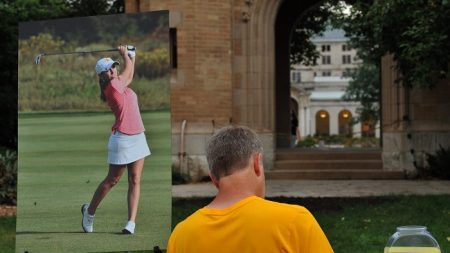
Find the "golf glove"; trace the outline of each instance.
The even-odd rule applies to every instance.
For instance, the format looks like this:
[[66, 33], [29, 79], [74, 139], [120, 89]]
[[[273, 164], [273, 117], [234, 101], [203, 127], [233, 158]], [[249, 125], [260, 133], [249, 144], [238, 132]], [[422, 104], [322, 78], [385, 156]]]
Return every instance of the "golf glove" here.
[[136, 48], [134, 46], [128, 45], [127, 47], [128, 51], [128, 55], [130, 58], [134, 58], [136, 55]]

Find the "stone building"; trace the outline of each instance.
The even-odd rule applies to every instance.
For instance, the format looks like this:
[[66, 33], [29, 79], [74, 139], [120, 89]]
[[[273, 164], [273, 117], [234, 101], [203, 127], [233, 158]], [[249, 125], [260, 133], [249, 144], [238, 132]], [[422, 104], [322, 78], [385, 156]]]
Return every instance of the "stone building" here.
[[[346, 101], [342, 99], [350, 80], [346, 75], [351, 70], [357, 68], [361, 61], [356, 58], [356, 50], [351, 48], [348, 44], [349, 39], [345, 35], [344, 31], [340, 29], [334, 29], [330, 27], [320, 35], [311, 38], [311, 42], [315, 44], [320, 56], [315, 65], [311, 66], [307, 66], [302, 64], [296, 64], [291, 67], [291, 91], [292, 107], [296, 114], [299, 121], [300, 137], [313, 136], [317, 134], [334, 135], [349, 135], [359, 137], [362, 132], [366, 136], [371, 134], [367, 125], [359, 123], [352, 125], [351, 122], [352, 118], [358, 116], [356, 110], [360, 104], [356, 102]], [[373, 134], [379, 138], [379, 126], [376, 126]]]
[[[171, 74], [172, 136], [173, 169], [183, 171], [195, 180], [207, 175], [207, 169], [204, 151], [205, 142], [214, 131], [222, 126], [234, 123], [246, 125], [256, 130], [264, 141], [264, 164], [267, 170], [276, 169], [278, 154], [283, 148], [289, 146], [289, 105], [290, 99], [289, 46], [290, 33], [304, 10], [321, 3], [316, 0], [299, 1], [295, 0], [235, 0], [231, 1], [211, 0], [126, 0], [125, 5], [126, 13], [165, 10], [169, 10], [174, 57], [176, 63]], [[450, 85], [448, 80], [432, 91], [410, 91], [394, 84], [395, 74], [392, 69], [393, 60], [386, 56], [383, 60], [382, 87], [382, 131], [383, 145], [382, 149], [383, 161], [382, 171], [413, 171], [410, 149], [414, 147], [416, 155], [422, 152], [434, 152], [439, 144], [450, 145], [450, 99]], [[327, 172], [323, 172], [321, 178], [327, 178]], [[334, 175], [341, 173], [335, 171]], [[344, 178], [357, 178], [351, 176]]]

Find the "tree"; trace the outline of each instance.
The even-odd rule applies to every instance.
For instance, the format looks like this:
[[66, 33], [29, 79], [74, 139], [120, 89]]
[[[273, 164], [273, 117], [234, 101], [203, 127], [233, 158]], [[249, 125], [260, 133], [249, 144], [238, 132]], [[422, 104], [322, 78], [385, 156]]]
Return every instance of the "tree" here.
[[379, 72], [382, 56], [392, 54], [396, 62], [396, 69], [400, 75], [397, 83], [413, 88], [432, 88], [442, 79], [448, 77], [449, 73], [450, 51], [450, 25], [450, 5], [448, 0], [401, 0], [375, 1], [353, 0], [349, 14], [340, 13], [334, 16], [335, 22], [343, 28], [350, 39], [351, 46], [357, 49], [358, 56], [364, 63], [349, 76], [353, 79], [348, 87], [344, 98], [362, 103], [359, 109], [361, 122], [379, 118], [378, 104], [380, 100], [380, 87]]
[[0, 2], [0, 15], [3, 19], [0, 23], [0, 53], [0, 77], [2, 81], [0, 88], [0, 98], [2, 102], [2, 106], [0, 110], [2, 117], [0, 124], [0, 146], [4, 146], [13, 149], [17, 149], [17, 67], [12, 67], [17, 65], [18, 37], [18, 22], [33, 21], [69, 17], [116, 13], [120, 13], [124, 11], [124, 0], [118, 0], [112, 1], [104, 0], [93, 1], [81, 0], [68, 1], [62, 0], [4, 0]]
[[67, 14], [71, 17], [92, 16], [108, 14], [123, 13], [124, 11], [124, 0], [116, 0], [111, 3], [111, 1], [107, 1], [105, 0], [101, 1], [97, 0], [96, 1], [88, 0], [68, 0], [68, 5], [71, 10]]
[[366, 122], [373, 127], [378, 122], [380, 115], [379, 109], [380, 89], [381, 84], [380, 81], [380, 72], [378, 65], [365, 62], [355, 69], [347, 76], [351, 78], [343, 99], [349, 101], [355, 101], [360, 103], [360, 106], [356, 109], [359, 116], [355, 119], [360, 122]]
[[344, 2], [337, 0], [327, 0], [318, 5], [314, 6], [308, 10], [298, 19], [297, 24], [292, 34], [290, 44], [290, 57], [291, 65], [295, 64], [314, 65], [320, 55], [315, 46], [310, 40], [313, 36], [320, 35], [326, 28], [328, 26], [332, 25], [334, 18], [333, 18], [337, 13], [341, 13], [344, 7], [345, 7]]
[[355, 0], [352, 5], [350, 15], [344, 15], [340, 17], [344, 29], [351, 40], [352, 46], [358, 49], [359, 57], [365, 61], [378, 65], [382, 56], [392, 54], [396, 63], [396, 68], [400, 76], [397, 81], [409, 87], [433, 87], [442, 79], [447, 77], [449, 73], [450, 51], [450, 14], [450, 2], [446, 0], [401, 0], [375, 1]]

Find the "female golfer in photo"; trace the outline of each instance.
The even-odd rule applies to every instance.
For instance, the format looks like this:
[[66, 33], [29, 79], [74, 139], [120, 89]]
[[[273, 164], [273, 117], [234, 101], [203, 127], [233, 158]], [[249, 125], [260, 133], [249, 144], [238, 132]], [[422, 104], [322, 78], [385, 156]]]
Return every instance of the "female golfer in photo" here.
[[119, 46], [118, 49], [124, 61], [124, 67], [123, 72], [119, 75], [115, 66], [120, 63], [109, 58], [103, 58], [98, 61], [96, 65], [96, 71], [99, 77], [100, 93], [100, 98], [108, 104], [115, 116], [115, 122], [112, 128], [112, 133], [109, 139], [108, 148], [108, 156], [109, 170], [107, 176], [100, 184], [96, 190], [90, 203], [82, 204], [82, 226], [84, 231], [88, 233], [93, 231], [93, 225], [94, 217], [97, 207], [113, 186], [117, 184], [125, 170], [128, 169], [128, 220], [122, 232], [126, 234], [134, 234], [135, 228], [135, 222], [140, 194], [140, 183], [145, 157], [151, 154], [147, 144], [144, 132], [145, 131], [138, 105], [137, 95], [128, 87], [133, 79], [135, 60], [135, 51], [128, 51], [127, 46]]

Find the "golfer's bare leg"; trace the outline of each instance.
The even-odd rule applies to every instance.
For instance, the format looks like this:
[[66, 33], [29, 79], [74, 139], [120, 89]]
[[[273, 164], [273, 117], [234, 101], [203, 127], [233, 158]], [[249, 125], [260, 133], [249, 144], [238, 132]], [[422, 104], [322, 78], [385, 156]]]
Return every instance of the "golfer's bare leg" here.
[[91, 201], [88, 209], [88, 213], [92, 215], [94, 215], [97, 208], [100, 203], [110, 190], [110, 189], [118, 183], [126, 167], [125, 165], [114, 165], [110, 164], [109, 167], [109, 171], [107, 176], [106, 177], [100, 184], [97, 188]]
[[142, 159], [132, 163], [128, 165], [128, 185], [129, 183], [128, 192], [128, 220], [135, 222], [138, 207], [140, 195], [140, 186], [141, 176], [144, 165], [144, 159]]

